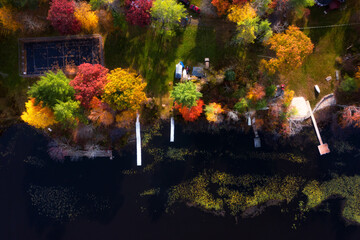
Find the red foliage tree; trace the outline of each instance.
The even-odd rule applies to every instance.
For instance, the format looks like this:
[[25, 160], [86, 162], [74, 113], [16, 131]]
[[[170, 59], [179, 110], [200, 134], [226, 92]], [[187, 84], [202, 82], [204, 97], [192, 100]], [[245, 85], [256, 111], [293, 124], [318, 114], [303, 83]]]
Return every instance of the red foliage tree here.
[[52, 26], [62, 34], [75, 34], [79, 32], [80, 31], [81, 25], [79, 21], [75, 18], [74, 14], [75, 8], [75, 4], [73, 1], [63, 0], [53, 0], [50, 4], [50, 8], [48, 12], [48, 15], [47, 19], [51, 22]]
[[351, 125], [357, 128], [360, 128], [360, 109], [357, 107], [353, 106], [349, 106], [344, 109], [342, 114], [341, 125], [344, 127], [351, 126]]
[[103, 89], [107, 81], [107, 77], [108, 69], [99, 64], [94, 64], [94, 65], [87, 63], [83, 63], [78, 67], [78, 71], [76, 77], [69, 83], [74, 88], [76, 92], [75, 96], [76, 100], [80, 101], [82, 105], [86, 108], [90, 108], [90, 103], [93, 97], [99, 96], [103, 94]]
[[178, 110], [182, 115], [185, 121], [189, 121], [191, 122], [196, 120], [201, 114], [203, 110], [203, 106], [204, 104], [203, 100], [199, 99], [196, 106], [189, 108], [185, 106], [182, 106], [182, 104], [177, 104], [175, 101], [175, 105], [174, 108]]
[[145, 26], [150, 24], [151, 20], [151, 15], [150, 10], [152, 6], [152, 0], [126, 0], [125, 5], [126, 3], [126, 20], [130, 23], [134, 25]]

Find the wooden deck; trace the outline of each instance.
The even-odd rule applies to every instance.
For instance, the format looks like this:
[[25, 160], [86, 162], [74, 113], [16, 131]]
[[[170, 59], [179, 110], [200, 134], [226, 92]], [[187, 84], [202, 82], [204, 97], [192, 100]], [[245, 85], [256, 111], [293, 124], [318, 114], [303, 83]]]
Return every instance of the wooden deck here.
[[320, 144], [318, 147], [318, 148], [320, 155], [324, 155], [325, 154], [330, 153], [330, 150], [327, 143], [324, 144], [321, 137], [316, 121], [311, 108], [309, 101], [306, 102], [309, 110], [310, 116], [312, 120], [317, 136], [318, 139]]

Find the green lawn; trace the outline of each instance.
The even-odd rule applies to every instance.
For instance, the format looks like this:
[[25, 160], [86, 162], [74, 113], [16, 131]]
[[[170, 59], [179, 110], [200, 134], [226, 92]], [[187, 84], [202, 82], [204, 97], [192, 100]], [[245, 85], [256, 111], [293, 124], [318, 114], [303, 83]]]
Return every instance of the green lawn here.
[[169, 82], [174, 81], [175, 64], [181, 60], [186, 65], [194, 66], [198, 63], [203, 63], [205, 57], [209, 57], [212, 64], [217, 65], [221, 63], [226, 52], [225, 44], [219, 42], [216, 38], [217, 32], [212, 28], [199, 28], [196, 26], [189, 26], [170, 40], [163, 39], [152, 31], [136, 27], [130, 27], [127, 31], [114, 33], [106, 37], [105, 44], [105, 57], [106, 65], [110, 70], [119, 67], [126, 68], [130, 67], [138, 71], [148, 81], [148, 91], [155, 96], [159, 96], [165, 94], [169, 89]]
[[24, 79], [19, 76], [18, 59], [18, 36], [15, 35], [4, 38], [5, 37], [0, 38], [0, 72], [9, 76], [4, 77], [0, 76], [0, 114], [4, 120], [18, 116], [21, 112], [24, 107], [24, 101], [26, 100], [27, 80], [29, 79]]
[[[303, 96], [309, 100], [314, 105], [321, 97], [334, 91], [336, 83], [335, 76], [335, 70], [337, 70], [335, 61], [336, 57], [343, 55], [347, 47], [351, 44], [353, 29], [350, 27], [334, 27], [332, 28], [306, 29], [304, 31], [311, 39], [315, 46], [313, 54], [306, 59], [302, 67], [285, 76], [288, 81], [289, 87], [294, 90], [297, 96]], [[326, 16], [323, 12], [324, 8], [313, 7], [311, 10], [311, 14], [309, 19], [305, 26], [321, 26], [348, 23], [354, 11], [350, 3], [346, 3], [350, 5], [342, 11], [338, 10], [329, 12]], [[318, 84], [322, 93], [315, 99], [314, 90], [314, 85]], [[333, 80], [328, 82], [324, 79], [328, 76], [332, 76]]]

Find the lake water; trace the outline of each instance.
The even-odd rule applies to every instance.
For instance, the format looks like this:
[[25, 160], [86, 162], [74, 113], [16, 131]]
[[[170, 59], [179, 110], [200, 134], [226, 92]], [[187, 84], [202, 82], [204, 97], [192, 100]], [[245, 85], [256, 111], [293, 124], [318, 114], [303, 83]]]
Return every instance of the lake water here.
[[[209, 131], [198, 133], [184, 133], [182, 127], [177, 125], [175, 132], [175, 143], [169, 143], [170, 126], [164, 123], [161, 130], [162, 136], [154, 137], [147, 148], [162, 149], [166, 152], [169, 148], [181, 148], [199, 152], [183, 161], [160, 161], [151, 172], [126, 175], [123, 170], [144, 170], [136, 167], [135, 145], [131, 145], [120, 153], [116, 153], [114, 160], [104, 159], [84, 159], [83, 161], [58, 163], [50, 160], [46, 152], [49, 140], [24, 124], [19, 124], [8, 129], [0, 138], [0, 240], [39, 239], [118, 239], [232, 239], [360, 239], [360, 227], [355, 225], [347, 225], [341, 216], [341, 200], [329, 200], [316, 211], [310, 211], [302, 221], [293, 220], [296, 213], [296, 202], [279, 206], [268, 207], [262, 214], [253, 218], [239, 219], [237, 223], [234, 218], [228, 215], [224, 217], [216, 216], [193, 207], [188, 207], [184, 204], [176, 204], [169, 212], [165, 212], [166, 192], [172, 186], [191, 179], [204, 170], [220, 170], [234, 175], [251, 174], [274, 176], [296, 175], [309, 179], [327, 180], [337, 174], [352, 175], [360, 173], [360, 159], [351, 153], [337, 154], [335, 150], [327, 156], [320, 157], [317, 151], [315, 134], [312, 129], [305, 129], [304, 133], [294, 138], [284, 141], [268, 136], [262, 136], [262, 149], [254, 149], [252, 135], [233, 131], [222, 131], [214, 134]], [[306, 159], [306, 163], [299, 164], [280, 158], [270, 158], [281, 153], [291, 153]], [[324, 141], [329, 143], [330, 149], [339, 136], [334, 136], [331, 130], [322, 131]], [[161, 189], [158, 196], [142, 197], [138, 194], [152, 188]], [[360, 135], [354, 133], [347, 140], [359, 148]], [[146, 165], [153, 161], [153, 157], [143, 149], [143, 164]], [[68, 213], [71, 208], [72, 216], [64, 218], [61, 214]], [[66, 210], [54, 213], [52, 207]], [[53, 219], [59, 213], [58, 221]]]

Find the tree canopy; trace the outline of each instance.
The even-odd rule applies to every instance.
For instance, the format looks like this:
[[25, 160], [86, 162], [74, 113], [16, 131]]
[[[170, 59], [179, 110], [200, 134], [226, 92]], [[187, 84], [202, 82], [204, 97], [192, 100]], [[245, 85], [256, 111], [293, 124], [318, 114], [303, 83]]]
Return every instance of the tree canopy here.
[[51, 23], [54, 28], [62, 34], [76, 34], [80, 31], [81, 25], [79, 21], [75, 18], [74, 14], [75, 8], [75, 4], [73, 1], [63, 0], [52, 0], [50, 3], [50, 7], [48, 12], [48, 16], [47, 18]]
[[90, 32], [96, 29], [98, 25], [98, 17], [95, 12], [91, 10], [91, 6], [89, 3], [85, 2], [80, 2], [76, 8], [75, 9], [74, 15], [76, 19], [80, 22], [81, 26], [81, 28], [88, 32]]
[[57, 73], [50, 71], [45, 74], [45, 76], [42, 76], [39, 81], [32, 85], [28, 92], [29, 96], [30, 96], [36, 99], [36, 104], [39, 104], [41, 102], [46, 106], [50, 107], [52, 109], [59, 102], [66, 102], [73, 99], [75, 91], [69, 84], [70, 81], [60, 69]]
[[272, 35], [272, 31], [268, 20], [261, 20], [257, 17], [256, 10], [248, 3], [241, 5], [232, 5], [229, 11], [228, 19], [233, 22], [237, 23], [237, 33], [234, 39], [236, 43], [245, 44], [254, 43], [255, 39], [258, 39], [260, 41], [268, 40]]
[[262, 63], [269, 72], [273, 74], [277, 71], [286, 72], [292, 70], [301, 66], [305, 58], [312, 53], [314, 46], [309, 38], [298, 28], [294, 26], [290, 26], [284, 33], [279, 33], [272, 36], [269, 40], [265, 42], [265, 45], [270, 46], [270, 49], [276, 52], [276, 58], [273, 58], [267, 61], [262, 59]]
[[197, 100], [203, 95], [197, 89], [195, 83], [194, 83], [190, 81], [186, 81], [188, 82], [181, 83], [177, 83], [173, 90], [171, 92], [170, 90], [170, 95], [175, 101], [177, 103], [188, 108], [190, 108], [197, 105]]
[[165, 32], [171, 34], [171, 33], [175, 26], [177, 26], [179, 22], [182, 18], [186, 16], [185, 9], [183, 5], [179, 3], [178, 4], [176, 0], [155, 0], [151, 8], [151, 14], [153, 18], [160, 26], [160, 31], [161, 33]]
[[126, 3], [126, 20], [130, 23], [134, 25], [144, 26], [149, 25], [151, 21], [151, 17], [150, 10], [152, 6], [152, 0], [126, 0], [125, 5]]
[[70, 85], [74, 88], [76, 92], [75, 96], [76, 100], [80, 101], [85, 108], [89, 108], [90, 101], [96, 96], [98, 97], [102, 95], [104, 87], [107, 82], [107, 77], [108, 69], [99, 64], [94, 64], [94, 65], [87, 63], [83, 63], [78, 67], [78, 71], [75, 78], [71, 82], [70, 80]]
[[68, 126], [75, 126], [76, 124], [76, 118], [78, 114], [80, 103], [81, 102], [71, 100], [70, 101], [57, 103], [54, 107], [54, 113], [55, 119], [59, 122], [63, 123], [63, 125]]
[[180, 104], [178, 104], [175, 102], [174, 108], [178, 110], [181, 114], [185, 121], [189, 121], [192, 122], [196, 120], [201, 114], [203, 111], [203, 107], [204, 103], [201, 99], [197, 100], [197, 101], [195, 106], [189, 108]]
[[22, 113], [21, 118], [24, 122], [28, 123], [28, 124], [37, 128], [45, 128], [53, 124], [57, 123], [57, 122], [54, 117], [54, 114], [51, 109], [47, 107], [43, 107], [41, 101], [39, 105], [35, 105], [35, 98], [31, 98], [25, 103], [26, 111]]
[[137, 74], [125, 69], [118, 68], [111, 71], [107, 76], [108, 81], [104, 88], [104, 92], [102, 96], [103, 101], [107, 103], [115, 109], [120, 110], [124, 110], [129, 109], [136, 110], [140, 108], [140, 104], [146, 100], [146, 95], [144, 91], [147, 84], [144, 82], [141, 76]]

